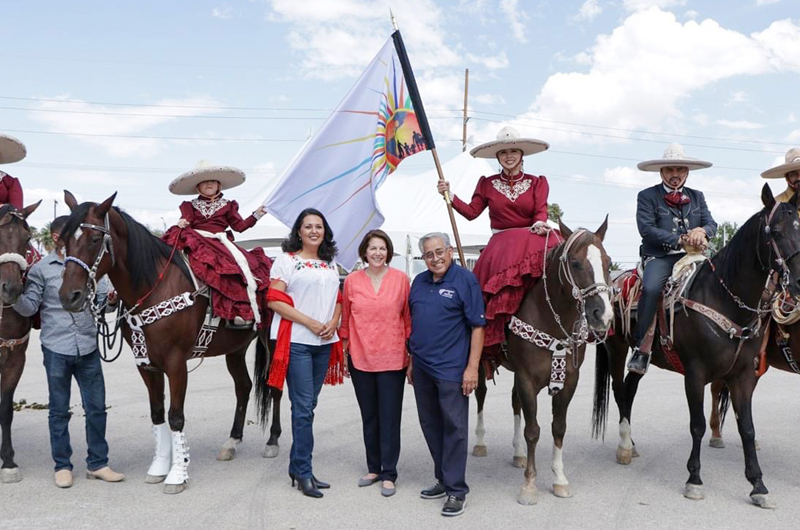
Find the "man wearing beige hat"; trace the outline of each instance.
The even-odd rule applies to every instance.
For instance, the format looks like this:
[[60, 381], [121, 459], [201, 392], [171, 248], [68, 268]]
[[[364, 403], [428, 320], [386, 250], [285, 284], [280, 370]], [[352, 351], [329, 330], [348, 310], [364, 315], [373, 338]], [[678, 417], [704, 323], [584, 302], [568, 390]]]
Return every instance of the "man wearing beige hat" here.
[[774, 198], [779, 202], [788, 202], [796, 193], [800, 184], [800, 148], [790, 148], [785, 155], [785, 163], [781, 164], [763, 172], [761, 176], [766, 179], [781, 178], [785, 178], [787, 185], [787, 189], [783, 192]]
[[[23, 209], [23, 191], [18, 179], [1, 170], [0, 171], [0, 205], [6, 204], [10, 204], [19, 210]], [[11, 136], [0, 133], [0, 164], [11, 164], [24, 159], [27, 153], [25, 146], [22, 142]]]
[[685, 247], [701, 247], [707, 245], [707, 241], [715, 235], [717, 226], [708, 209], [704, 196], [701, 192], [685, 187], [689, 172], [710, 167], [712, 163], [685, 156], [682, 145], [670, 144], [664, 152], [663, 158], [641, 162], [637, 166], [641, 171], [660, 172], [661, 183], [642, 191], [638, 194], [636, 219], [642, 242], [640, 253], [644, 268], [642, 294], [638, 306], [636, 327], [633, 338], [636, 346], [628, 365], [629, 371], [644, 375], [650, 363], [651, 344], [644, 343], [644, 339], [655, 318], [659, 298], [666, 282], [671, 274], [673, 266], [685, 253]]

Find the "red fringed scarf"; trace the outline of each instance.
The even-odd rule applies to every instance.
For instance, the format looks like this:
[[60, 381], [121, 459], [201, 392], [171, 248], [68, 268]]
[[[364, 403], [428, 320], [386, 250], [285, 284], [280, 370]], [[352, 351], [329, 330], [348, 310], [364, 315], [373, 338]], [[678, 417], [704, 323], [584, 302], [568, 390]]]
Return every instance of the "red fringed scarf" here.
[[[292, 321], [282, 318], [279, 325], [276, 347], [269, 371], [269, 376], [266, 385], [282, 390], [288, 369], [290, 353]], [[342, 342], [338, 341], [332, 344], [330, 360], [324, 383], [330, 385], [342, 384], [344, 379], [345, 363]], [[294, 308], [293, 300], [287, 293], [270, 288], [267, 292], [267, 302], [283, 302]], [[342, 294], [338, 293], [337, 303], [342, 304]]]

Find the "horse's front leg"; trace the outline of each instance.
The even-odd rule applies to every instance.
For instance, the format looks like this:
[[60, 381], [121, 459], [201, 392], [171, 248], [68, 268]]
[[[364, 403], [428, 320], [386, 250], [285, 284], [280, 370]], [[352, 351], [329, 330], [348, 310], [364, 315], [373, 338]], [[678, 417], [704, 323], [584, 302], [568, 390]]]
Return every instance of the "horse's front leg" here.
[[485, 364], [482, 361], [479, 366], [478, 384], [475, 390], [475, 395], [477, 406], [477, 419], [475, 431], [476, 439], [476, 443], [472, 452], [473, 456], [480, 457], [485, 457], [488, 453], [485, 441], [484, 410], [484, 405], [487, 392]]
[[234, 381], [236, 397], [236, 405], [234, 421], [229, 438], [225, 443], [217, 456], [217, 460], [222, 461], [229, 461], [234, 459], [238, 445], [240, 444], [243, 438], [243, 432], [249, 398], [252, 387], [252, 381], [248, 372], [245, 359], [246, 350], [246, 346], [240, 351], [226, 355], [226, 363], [228, 370]]
[[19, 468], [14, 460], [14, 451], [12, 443], [11, 428], [14, 413], [13, 406], [13, 396], [22, 374], [25, 364], [27, 344], [23, 344], [7, 352], [7, 356], [3, 365], [0, 386], [0, 425], [2, 429], [2, 444], [0, 448], [0, 457], [2, 461], [2, 469], [0, 469], [0, 480], [4, 483], [12, 483], [19, 482], [22, 478]]
[[183, 430], [185, 424], [184, 407], [188, 376], [184, 352], [173, 348], [165, 357], [169, 360], [166, 367], [166, 372], [169, 379], [170, 396], [169, 423], [171, 429], [172, 447], [172, 465], [165, 481], [164, 493], [171, 494], [176, 494], [185, 490], [189, 478], [188, 471], [190, 460], [189, 449], [186, 442], [186, 436]]
[[525, 439], [523, 434], [522, 417], [522, 409], [519, 397], [515, 388], [512, 388], [512, 407], [514, 418], [514, 435], [512, 443], [514, 449], [513, 466], [520, 468], [525, 468], [527, 464], [526, 445]]
[[566, 498], [571, 497], [570, 485], [564, 472], [563, 455], [563, 440], [565, 435], [567, 423], [567, 411], [577, 385], [579, 372], [577, 370], [568, 376], [564, 388], [555, 395], [552, 400], [553, 412], [552, 432], [554, 444], [553, 449], [553, 460], [551, 469], [554, 475], [553, 492], [556, 497]]
[[684, 497], [693, 500], [700, 500], [704, 499], [703, 483], [700, 476], [701, 461], [700, 456], [702, 441], [706, 427], [706, 422], [703, 408], [704, 396], [704, 382], [701, 378], [688, 370], [684, 379], [685, 391], [690, 411], [690, 430], [692, 438], [692, 450], [687, 465], [690, 476], [685, 486]]
[[525, 419], [525, 426], [524, 433], [527, 444], [527, 464], [525, 472], [525, 484], [520, 490], [518, 497], [518, 503], [525, 505], [537, 504], [538, 498], [535, 482], [536, 477], [535, 452], [540, 434], [540, 428], [537, 422], [537, 396], [538, 390], [534, 388], [533, 381], [529, 380], [523, 369], [518, 369], [515, 375], [515, 388], [519, 397]]
[[152, 426], [152, 432], [155, 444], [155, 453], [144, 482], [154, 484], [163, 482], [168, 474], [172, 464], [172, 449], [171, 430], [165, 420], [165, 399], [164, 392], [165, 388], [164, 375], [161, 371], [139, 367], [139, 372], [147, 388], [149, 397]]
[[738, 429], [742, 442], [745, 461], [745, 476], [753, 486], [750, 496], [752, 503], [763, 508], [775, 508], [775, 503], [769, 498], [767, 489], [762, 480], [762, 472], [758, 460], [755, 439], [755, 431], [752, 419], [752, 394], [755, 384], [755, 378], [752, 370], [746, 370], [746, 373], [729, 383], [732, 403], [736, 414]]

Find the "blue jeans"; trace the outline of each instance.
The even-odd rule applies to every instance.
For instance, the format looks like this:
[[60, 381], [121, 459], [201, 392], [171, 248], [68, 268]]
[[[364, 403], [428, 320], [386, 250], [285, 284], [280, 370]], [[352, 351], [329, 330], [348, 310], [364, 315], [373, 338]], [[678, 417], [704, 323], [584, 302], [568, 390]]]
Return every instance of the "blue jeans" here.
[[86, 461], [88, 470], [93, 471], [106, 467], [108, 460], [108, 445], [105, 438], [106, 429], [105, 388], [99, 351], [84, 356], [74, 355], [63, 355], [42, 347], [49, 391], [49, 427], [52, 457], [55, 462], [55, 470], [67, 469], [72, 470], [71, 458], [72, 452], [68, 427], [71, 414], [69, 408], [72, 377], [77, 381], [80, 390], [83, 408], [85, 413], [85, 424], [88, 453]]
[[293, 439], [290, 455], [289, 472], [299, 478], [312, 478], [313, 427], [314, 411], [327, 371], [331, 350], [331, 345], [314, 346], [296, 343], [291, 343], [289, 364], [287, 374], [287, 382], [289, 397], [291, 404], [291, 418]]

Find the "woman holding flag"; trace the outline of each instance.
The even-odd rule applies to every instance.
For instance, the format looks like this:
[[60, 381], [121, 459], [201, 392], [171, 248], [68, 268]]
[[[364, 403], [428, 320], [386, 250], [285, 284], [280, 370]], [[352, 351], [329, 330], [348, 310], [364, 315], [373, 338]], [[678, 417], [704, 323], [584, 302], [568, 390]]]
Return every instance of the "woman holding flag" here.
[[282, 389], [284, 377], [287, 383], [290, 401], [293, 440], [290, 454], [289, 473], [293, 487], [296, 483], [304, 495], [315, 498], [324, 496], [319, 490], [331, 487], [316, 478], [312, 471], [313, 429], [313, 414], [321, 388], [328, 373], [330, 379], [340, 378], [343, 371], [341, 349], [336, 331], [341, 313], [341, 303], [337, 265], [334, 259], [337, 249], [330, 226], [321, 212], [310, 207], [300, 213], [282, 247], [284, 253], [275, 260], [270, 273], [271, 284], [267, 295], [268, 307], [276, 313], [272, 323], [271, 338], [278, 340], [270, 369], [268, 385]]
[[[560, 242], [560, 237], [544, 237], [550, 229], [547, 223], [548, 213], [547, 204], [549, 186], [545, 177], [523, 173], [523, 157], [545, 151], [550, 146], [541, 140], [521, 138], [517, 130], [511, 127], [505, 127], [499, 131], [496, 140], [477, 146], [469, 152], [472, 156], [480, 158], [496, 158], [501, 167], [499, 174], [480, 178], [471, 201], [467, 203], [455, 196], [451, 197], [453, 208], [469, 221], [475, 219], [488, 207], [493, 235], [481, 254], [473, 271], [480, 282], [486, 305], [486, 321], [485, 347], [495, 347], [488, 350], [493, 354], [505, 340], [505, 327], [519, 307], [525, 293], [536, 279], [541, 276], [545, 252]], [[437, 190], [443, 195], [449, 192], [449, 182], [440, 179]]]

